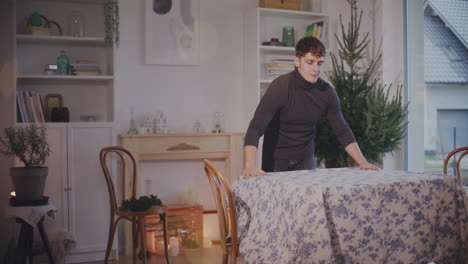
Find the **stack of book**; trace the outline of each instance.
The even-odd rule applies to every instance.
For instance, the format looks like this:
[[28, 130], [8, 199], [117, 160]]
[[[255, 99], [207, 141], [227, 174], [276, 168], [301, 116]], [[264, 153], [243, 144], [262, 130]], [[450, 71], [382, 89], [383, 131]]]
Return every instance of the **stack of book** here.
[[40, 123], [47, 122], [44, 114], [44, 108], [41, 97], [37, 92], [33, 91], [18, 91], [16, 95], [17, 97], [17, 122], [22, 123], [42, 122]]
[[73, 69], [73, 75], [101, 75], [101, 72], [99, 64], [98, 65], [96, 61], [88, 60], [77, 60], [75, 64], [71, 64], [71, 65]]
[[324, 39], [326, 32], [325, 23], [324, 21], [320, 21], [309, 25], [306, 30], [306, 36], [311, 36], [319, 39], [322, 40]]
[[266, 68], [267, 74], [271, 76], [275, 76], [285, 74], [290, 72], [294, 70], [294, 60], [292, 59], [273, 59], [270, 61], [271, 62], [266, 64]]

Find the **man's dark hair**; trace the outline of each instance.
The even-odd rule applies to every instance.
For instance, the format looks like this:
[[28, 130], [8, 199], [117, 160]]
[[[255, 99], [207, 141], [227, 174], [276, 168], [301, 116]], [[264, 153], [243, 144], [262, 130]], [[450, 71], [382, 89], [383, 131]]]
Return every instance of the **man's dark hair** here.
[[322, 42], [318, 39], [314, 37], [308, 36], [310, 37], [305, 37], [299, 40], [295, 48], [296, 53], [296, 57], [301, 57], [305, 56], [309, 52], [314, 55], [320, 57], [324, 57], [326, 51], [325, 47]]

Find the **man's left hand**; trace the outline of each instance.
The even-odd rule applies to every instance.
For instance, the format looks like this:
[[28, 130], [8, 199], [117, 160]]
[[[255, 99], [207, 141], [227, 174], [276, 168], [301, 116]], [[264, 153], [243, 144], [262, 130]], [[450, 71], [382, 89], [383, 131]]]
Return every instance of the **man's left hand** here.
[[378, 167], [370, 163], [369, 164], [366, 160], [366, 162], [361, 163], [359, 166], [361, 170], [380, 170], [382, 169]]

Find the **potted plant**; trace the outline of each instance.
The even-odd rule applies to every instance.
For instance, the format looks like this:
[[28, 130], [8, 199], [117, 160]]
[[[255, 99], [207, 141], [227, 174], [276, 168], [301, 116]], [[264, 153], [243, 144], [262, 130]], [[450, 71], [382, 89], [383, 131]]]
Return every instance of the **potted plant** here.
[[43, 166], [50, 152], [46, 136], [46, 126], [38, 126], [34, 124], [26, 126], [18, 126], [9, 127], [4, 130], [4, 137], [0, 137], [0, 153], [8, 157], [16, 157], [25, 165], [22, 167], [14, 167], [10, 168], [10, 173], [17, 200], [26, 201], [42, 200], [46, 179], [48, 172], [48, 168]]
[[[401, 93], [402, 86], [397, 86], [395, 97], [390, 97], [389, 92], [392, 85], [383, 84], [380, 78], [376, 73], [382, 58], [382, 53], [377, 54], [374, 58], [367, 53], [370, 40], [368, 33], [361, 35], [360, 28], [363, 12], [358, 13], [356, 0], [348, 0], [351, 14], [347, 30], [344, 25], [340, 14], [341, 38], [335, 35], [339, 48], [338, 54], [331, 53], [333, 70], [327, 72], [327, 76], [339, 96], [341, 108], [344, 117], [353, 132], [364, 155], [370, 162], [381, 163], [384, 154], [398, 150], [399, 146], [405, 135], [407, 123], [405, 119], [407, 108], [402, 102]], [[355, 165], [338, 141], [326, 119], [322, 119], [317, 125], [317, 135], [315, 143], [316, 149], [316, 156], [319, 164], [323, 164], [327, 167], [343, 167]]]

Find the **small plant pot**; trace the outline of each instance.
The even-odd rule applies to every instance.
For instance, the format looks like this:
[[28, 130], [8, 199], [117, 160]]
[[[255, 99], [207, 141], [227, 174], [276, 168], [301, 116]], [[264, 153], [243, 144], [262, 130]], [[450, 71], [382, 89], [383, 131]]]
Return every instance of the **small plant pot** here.
[[44, 190], [45, 188], [46, 178], [48, 174], [48, 167], [14, 167], [10, 169], [10, 173], [17, 200], [26, 201], [26, 200], [30, 201], [43, 199]]

